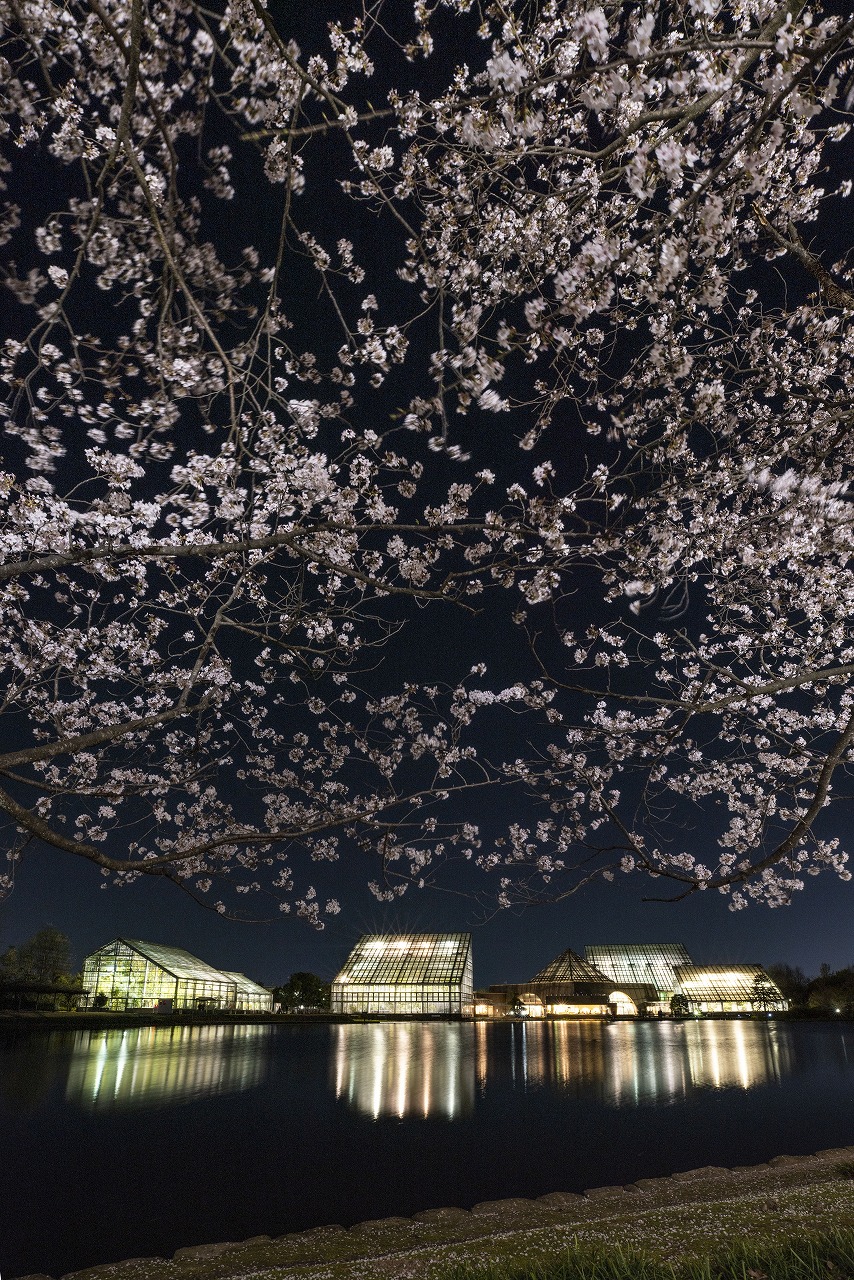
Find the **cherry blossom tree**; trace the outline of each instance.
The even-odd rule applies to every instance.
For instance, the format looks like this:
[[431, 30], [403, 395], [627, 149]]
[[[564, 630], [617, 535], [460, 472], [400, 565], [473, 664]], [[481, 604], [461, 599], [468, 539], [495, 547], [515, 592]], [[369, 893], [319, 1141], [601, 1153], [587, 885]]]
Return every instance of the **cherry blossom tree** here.
[[[832, 150], [850, 136], [852, 17], [790, 4], [726, 4], [694, 0], [685, 5], [541, 5], [536, 12], [495, 5], [482, 31], [491, 53], [482, 69], [461, 71], [448, 91], [425, 111], [412, 101], [401, 104], [401, 134], [414, 134], [393, 178], [367, 180], [418, 204], [421, 231], [406, 268], [447, 314], [442, 384], [464, 410], [473, 399], [497, 413], [520, 408], [499, 386], [519, 356], [533, 369], [524, 399], [532, 419], [523, 448], [548, 430], [551, 455], [537, 479], [558, 489], [566, 481], [552, 462], [569, 445], [583, 455], [586, 481], [572, 492], [590, 532], [582, 556], [604, 588], [604, 608], [562, 610], [570, 671], [561, 673], [551, 652], [543, 664], [564, 692], [549, 712], [562, 730], [536, 763], [513, 767], [549, 800], [553, 815], [535, 829], [516, 826], [493, 865], [530, 864], [543, 875], [521, 884], [506, 874], [505, 894], [541, 897], [555, 872], [578, 866], [578, 846], [677, 882], [677, 895], [718, 887], [738, 909], [752, 896], [780, 905], [824, 866], [850, 878], [834, 827], [819, 820], [849, 762], [854, 731], [852, 694], [850, 503], [851, 268], [834, 226], [850, 193], [850, 144], [841, 163]], [[714, 858], [697, 857], [697, 829], [714, 833]], [[823, 260], [826, 243], [840, 259], [828, 268]]]
[[[593, 875], [643, 871], [676, 883], [675, 894], [717, 887], [739, 908], [751, 895], [777, 905], [825, 866], [847, 879], [846, 856], [825, 814], [854, 743], [849, 496], [852, 282], [838, 227], [852, 183], [834, 175], [848, 138], [854, 21], [774, 0], [524, 3], [369, 6], [298, 42], [259, 0], [240, 0], [216, 12], [185, 0], [4, 0], [7, 294], [15, 309], [1, 359], [5, 396], [0, 650], [4, 687], [0, 806], [14, 835], [7, 888], [26, 843], [37, 840], [91, 861], [121, 883], [161, 874], [221, 910], [234, 909], [217, 890], [267, 892], [318, 927], [340, 904], [312, 884], [311, 866], [365, 847], [380, 859], [379, 898], [428, 883], [458, 856], [490, 874], [500, 906], [572, 892]], [[371, 670], [383, 653], [405, 649], [421, 620], [451, 606], [470, 611], [472, 648], [444, 688]], [[492, 597], [529, 637], [527, 670], [505, 688], [492, 682], [476, 612]], [[481, 795], [496, 785], [514, 789], [521, 819], [503, 834], [480, 829]], [[463, 797], [471, 817], [453, 825], [455, 797]], [[449, 37], [467, 54], [448, 72]], [[716, 853], [697, 852], [701, 825]]]

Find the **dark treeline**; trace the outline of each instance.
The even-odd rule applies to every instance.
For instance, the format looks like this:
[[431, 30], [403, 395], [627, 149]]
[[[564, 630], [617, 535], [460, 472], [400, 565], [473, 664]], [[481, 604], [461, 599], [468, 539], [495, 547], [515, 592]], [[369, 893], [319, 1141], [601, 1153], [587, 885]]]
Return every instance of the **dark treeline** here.
[[828, 964], [821, 964], [818, 976], [810, 978], [799, 968], [781, 962], [766, 966], [766, 971], [778, 986], [794, 1010], [809, 1010], [819, 1013], [840, 1013], [849, 1017], [854, 1016], [854, 964], [833, 971]]
[[308, 972], [294, 972], [285, 984], [273, 988], [274, 1003], [280, 1005], [282, 1012], [327, 1011], [331, 1006], [331, 984], [324, 981], [315, 974]]
[[8, 947], [0, 956], [0, 1008], [74, 1008], [81, 990], [80, 975], [73, 974], [70, 939], [54, 926], [45, 926], [18, 947]]

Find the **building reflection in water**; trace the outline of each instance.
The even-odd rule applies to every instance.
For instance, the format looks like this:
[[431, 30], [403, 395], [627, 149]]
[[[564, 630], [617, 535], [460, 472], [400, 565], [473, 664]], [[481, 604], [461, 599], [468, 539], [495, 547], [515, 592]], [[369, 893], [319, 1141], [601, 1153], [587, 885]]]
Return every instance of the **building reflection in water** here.
[[[685, 1098], [696, 1089], [733, 1087], [747, 1089], [781, 1080], [795, 1068], [790, 1030], [784, 1024], [706, 1020], [700, 1022], [618, 1023], [608, 1024], [592, 1021], [517, 1024], [511, 1031], [510, 1072], [514, 1082], [532, 1086], [555, 1085], [581, 1096], [595, 1097], [608, 1105], [625, 1106], [666, 1103]], [[489, 1070], [488, 1029], [484, 1026], [478, 1038], [478, 1076], [483, 1085]]]
[[364, 1114], [372, 1116], [438, 1116], [453, 1119], [472, 1113], [475, 1093], [475, 1027], [472, 1023], [452, 1022], [392, 1022], [369, 1024], [342, 1024], [333, 1026], [332, 1083], [335, 1094]]
[[612, 1106], [664, 1105], [686, 1098], [697, 1089], [750, 1088], [777, 1082], [796, 1069], [790, 1029], [785, 1024], [735, 1021], [604, 1023], [595, 1019], [526, 1023], [439, 1023], [405, 1022], [333, 1026], [332, 1086], [336, 1096], [370, 1117], [432, 1115], [454, 1118], [472, 1112], [475, 1095], [503, 1082], [513, 1089], [552, 1088]]
[[246, 1024], [172, 1027], [152, 1027], [76, 1033], [66, 1084], [66, 1099], [87, 1109], [123, 1109], [140, 1106], [184, 1103], [193, 1099], [243, 1091], [263, 1083], [268, 1073], [271, 1026]]

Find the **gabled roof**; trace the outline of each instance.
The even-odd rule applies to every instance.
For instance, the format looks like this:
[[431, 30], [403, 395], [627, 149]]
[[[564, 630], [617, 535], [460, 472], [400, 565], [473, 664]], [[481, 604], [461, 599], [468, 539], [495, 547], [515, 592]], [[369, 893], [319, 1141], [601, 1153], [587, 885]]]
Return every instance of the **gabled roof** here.
[[675, 989], [675, 966], [692, 963], [691, 957], [684, 946], [679, 943], [645, 943], [641, 944], [600, 944], [585, 946], [585, 957], [617, 984], [635, 983], [652, 984], [657, 988], [660, 997], [664, 998]]
[[214, 968], [183, 949], [134, 939], [121, 938], [116, 940], [132, 948], [151, 962], [181, 980], [201, 981], [226, 985], [234, 985], [234, 979]]
[[610, 980], [589, 961], [582, 958], [571, 949], [567, 949], [535, 975], [528, 985], [543, 983], [551, 983], [571, 981], [580, 981], [606, 983]]
[[472, 936], [468, 933], [417, 933], [392, 935], [378, 934], [362, 935], [335, 980], [333, 984], [372, 985], [447, 985], [459, 983], [463, 978], [471, 952]]
[[758, 964], [730, 964], [705, 966], [685, 965], [677, 966], [675, 970], [679, 991], [690, 999], [697, 1001], [749, 1001], [756, 997], [754, 983], [761, 974], [770, 998], [785, 1001], [777, 986]]
[[224, 976], [234, 982], [239, 993], [256, 996], [260, 996], [272, 999], [271, 992], [266, 988], [250, 979], [242, 973], [234, 971], [222, 971]]

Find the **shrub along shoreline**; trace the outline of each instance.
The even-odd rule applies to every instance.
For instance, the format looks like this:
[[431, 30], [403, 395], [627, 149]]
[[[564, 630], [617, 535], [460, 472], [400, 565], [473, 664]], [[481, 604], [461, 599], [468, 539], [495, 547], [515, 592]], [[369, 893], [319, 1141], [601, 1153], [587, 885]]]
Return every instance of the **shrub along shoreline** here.
[[779, 1156], [767, 1164], [731, 1169], [710, 1167], [620, 1186], [592, 1188], [582, 1194], [556, 1192], [534, 1200], [488, 1201], [469, 1210], [454, 1208], [428, 1210], [408, 1218], [391, 1218], [344, 1227], [335, 1225], [271, 1239], [267, 1237], [180, 1248], [172, 1258], [133, 1259], [77, 1271], [64, 1280], [246, 1280], [393, 1280], [626, 1280], [815, 1280], [834, 1280], [854, 1276], [854, 1147], [829, 1149], [810, 1156]]

